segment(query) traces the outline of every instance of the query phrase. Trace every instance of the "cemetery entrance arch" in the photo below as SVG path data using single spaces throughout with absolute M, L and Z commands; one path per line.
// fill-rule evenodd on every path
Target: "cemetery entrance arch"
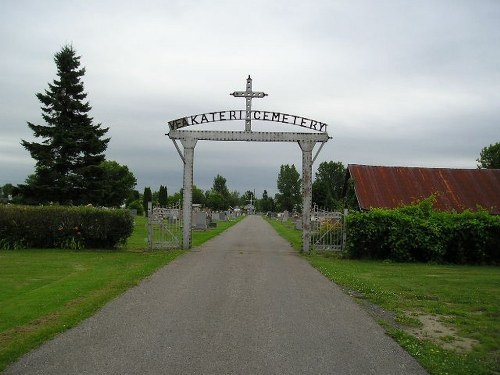
M 327 132 L 327 124 L 299 116 L 277 112 L 252 110 L 252 99 L 268 96 L 263 92 L 252 92 L 252 78 L 248 76 L 245 91 L 238 91 L 231 93 L 232 96 L 245 98 L 246 104 L 245 110 L 220 111 L 188 116 L 168 122 L 170 130 L 167 134 L 174 144 L 184 164 L 183 183 L 183 249 L 191 248 L 193 167 L 194 161 L 194 150 L 198 141 L 206 140 L 212 141 L 278 142 L 297 142 L 302 152 L 302 188 L 303 202 L 302 206 L 303 252 L 309 252 L 311 235 L 312 174 L 312 166 L 322 147 L 330 138 Z M 256 132 L 251 129 L 252 120 L 269 121 L 293 125 L 309 129 L 314 132 Z M 235 120 L 245 120 L 245 131 L 222 131 L 190 130 L 184 129 L 195 125 L 221 121 L 232 121 Z M 313 159 L 312 154 L 316 143 L 321 143 Z M 183 150 L 178 146 L 177 141 L 182 144 Z

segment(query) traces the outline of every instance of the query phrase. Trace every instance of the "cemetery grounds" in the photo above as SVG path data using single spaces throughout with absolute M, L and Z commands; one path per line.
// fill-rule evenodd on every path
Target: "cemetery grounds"
M 340 253 L 326 252 L 303 255 L 316 269 L 332 281 L 339 285 L 350 295 L 406 350 L 431 374 L 500 374 L 500 266 L 467 266 L 409 263 L 343 259 Z M 267 220 L 283 238 L 289 241 L 298 252 L 301 246 L 301 232 L 296 230 L 292 222 L 284 222 L 274 219 Z
M 488 374 L 500 372 L 500 269 L 496 267 L 439 265 L 431 264 L 408 264 L 384 262 L 348 260 L 331 253 L 306 255 L 308 261 L 328 278 L 341 286 L 385 328 L 387 333 L 395 339 L 432 374 Z M 0 371 L 19 357 L 57 334 L 74 326 L 91 315 L 106 303 L 181 254 L 181 250 L 155 251 L 146 250 L 146 218 L 137 217 L 134 232 L 126 247 L 117 251 L 81 251 L 32 249 L 16 251 L 0 251 Z M 298 250 L 301 244 L 301 233 L 290 224 L 269 220 L 274 228 Z M 193 246 L 197 246 L 238 222 L 219 222 L 217 228 L 193 233 Z
M 59 333 L 77 325 L 81 321 L 94 313 L 109 301 L 135 285 L 145 278 L 183 253 L 183 250 L 157 250 L 151 251 L 147 249 L 147 218 L 137 215 L 134 225 L 134 231 L 125 247 L 115 250 L 84 250 L 48 249 L 0 250 L 0 371 L 21 356 Z M 193 231 L 193 246 L 198 246 L 240 221 L 242 217 L 235 220 L 218 222 L 217 227 L 204 231 Z

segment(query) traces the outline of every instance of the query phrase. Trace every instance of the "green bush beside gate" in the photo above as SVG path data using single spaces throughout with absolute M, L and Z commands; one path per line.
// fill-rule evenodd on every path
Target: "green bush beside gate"
M 500 264 L 500 217 L 489 215 L 486 211 L 456 213 L 435 211 L 432 207 L 434 199 L 431 197 L 417 204 L 396 209 L 376 209 L 363 213 L 353 213 L 349 215 L 347 225 L 348 229 L 346 250 L 349 257 L 374 259 L 391 260 L 402 262 L 425 262 L 471 264 Z
M 35 206 L 0 205 L 0 249 L 43 248 L 63 248 L 72 249 L 95 248 L 113 248 L 120 244 L 124 243 L 131 234 L 133 229 L 133 220 L 128 210 L 106 209 L 101 209 L 90 207 Z

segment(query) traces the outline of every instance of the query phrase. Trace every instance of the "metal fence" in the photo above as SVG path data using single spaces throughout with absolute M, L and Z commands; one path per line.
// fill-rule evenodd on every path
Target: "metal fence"
M 153 207 L 151 202 L 148 203 L 148 245 L 150 249 L 182 248 L 182 240 L 183 236 L 182 231 L 182 204 L 180 201 L 175 204 L 167 208 L 157 207 Z
M 346 231 L 346 220 L 348 212 L 347 208 L 343 212 L 323 210 L 314 205 L 311 215 L 311 247 L 313 250 L 326 251 L 340 251 L 344 250 L 347 232 Z

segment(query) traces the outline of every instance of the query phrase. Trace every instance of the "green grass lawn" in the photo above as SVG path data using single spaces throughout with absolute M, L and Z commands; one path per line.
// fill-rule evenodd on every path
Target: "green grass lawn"
M 0 250 L 0 371 L 23 354 L 36 347 L 53 336 L 77 324 L 94 313 L 107 302 L 138 283 L 144 278 L 182 254 L 182 250 L 147 250 L 147 239 L 146 218 L 136 217 L 134 232 L 127 245 L 118 250 L 112 251 L 99 250 L 95 251 L 46 250 L 34 249 L 11 251 Z M 193 245 L 198 246 L 238 222 L 219 222 L 217 227 L 203 232 L 193 232 Z
M 304 256 L 310 263 L 332 281 L 342 286 L 383 325 L 387 332 L 393 337 L 432 374 L 488 374 L 500 372 L 500 267 L 442 265 L 351 260 L 344 259 L 334 254 L 317 254 Z M 300 233 L 289 224 L 285 224 L 275 220 L 270 220 L 273 227 L 296 248 L 300 248 Z

